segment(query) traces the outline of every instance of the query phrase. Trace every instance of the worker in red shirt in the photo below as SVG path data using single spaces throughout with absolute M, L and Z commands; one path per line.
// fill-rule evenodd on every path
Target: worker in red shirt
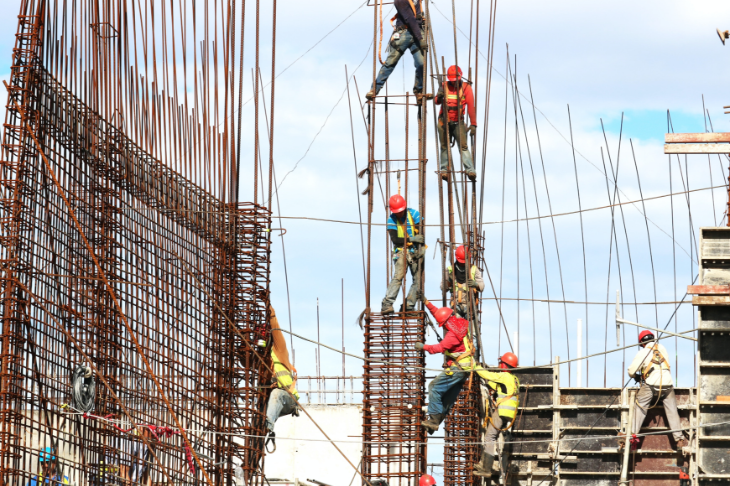
M 424 350 L 431 354 L 443 353 L 449 358 L 446 364 L 446 369 L 441 373 L 429 384 L 428 419 L 422 423 L 430 435 L 438 429 L 441 423 L 454 405 L 464 383 L 468 378 L 475 364 L 473 357 L 473 347 L 469 333 L 469 322 L 465 319 L 454 316 L 452 308 L 446 307 L 438 308 L 423 297 L 422 301 L 437 321 L 440 327 L 445 327 L 447 331 L 441 343 L 434 345 L 428 345 L 421 343 L 414 344 L 417 350 Z
M 461 160 L 467 175 L 471 181 L 476 180 L 476 173 L 468 146 L 467 131 L 471 137 L 476 135 L 476 112 L 473 92 L 470 84 L 462 82 L 462 70 L 457 66 L 452 66 L 448 69 L 447 76 L 448 81 L 441 86 L 434 101 L 438 105 L 446 102 L 448 121 L 449 138 L 447 138 L 443 112 L 443 105 L 439 114 L 438 130 L 441 150 L 440 155 L 440 174 L 443 180 L 448 180 L 449 171 L 448 158 L 450 147 L 450 139 L 454 138 L 458 143 L 461 155 Z M 468 108 L 470 124 L 468 131 L 465 124 L 465 114 Z M 457 167 L 456 160 L 452 160 L 453 168 Z M 459 114 L 459 104 L 461 109 Z

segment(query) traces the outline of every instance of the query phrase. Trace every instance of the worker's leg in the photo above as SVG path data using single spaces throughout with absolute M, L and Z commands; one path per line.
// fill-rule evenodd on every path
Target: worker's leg
M 505 425 L 496 408 L 492 412 L 491 419 L 487 428 L 487 433 L 484 438 L 484 452 L 495 457 L 497 454 L 497 440 L 499 437 L 499 432 Z
M 404 45 L 406 40 L 402 32 L 398 33 L 394 33 L 391 39 L 387 57 L 384 64 L 380 68 L 375 84 L 375 93 L 379 92 L 396 66 L 405 51 Z M 399 39 L 394 39 L 393 37 L 398 34 Z
M 471 154 L 468 145 L 468 138 L 466 131 L 465 121 L 462 119 L 458 124 L 455 122 L 450 124 L 450 129 L 454 130 L 458 145 L 460 150 L 461 158 L 464 168 L 467 173 L 475 171 L 474 170 Z
M 412 283 L 407 296 L 406 303 L 406 310 L 410 311 L 414 309 L 418 301 L 418 293 L 421 286 L 422 265 L 423 259 L 419 254 L 420 250 L 416 250 L 411 256 L 408 264 L 412 278 Z
M 668 388 L 662 391 L 663 399 L 663 404 L 669 428 L 676 431 L 672 433 L 676 441 L 677 440 L 684 439 L 684 434 L 680 429 L 682 428 L 678 412 L 673 386 L 670 385 Z
M 274 425 L 280 416 L 292 414 L 296 409 L 296 404 L 290 394 L 282 389 L 277 388 L 272 391 L 267 405 L 266 420 L 266 425 L 269 431 L 274 432 Z
M 449 168 L 448 159 L 450 147 L 449 140 L 446 134 L 446 129 L 444 125 L 442 117 L 439 117 L 438 128 L 438 133 L 440 145 L 440 171 L 447 171 Z
M 415 38 L 413 38 L 409 30 L 407 35 L 411 38 L 411 42 L 409 48 L 414 60 L 415 74 L 413 93 L 423 93 L 423 80 L 424 58 L 419 45 Z
M 395 260 L 394 271 L 393 276 L 388 286 L 385 297 L 382 302 L 381 312 L 392 312 L 392 307 L 398 294 L 407 270 L 407 260 L 404 256 L 403 252 L 396 253 Z
M 447 415 L 453 406 L 464 383 L 469 376 L 468 372 L 455 371 L 450 375 L 445 372 L 440 373 L 429 385 L 429 393 L 428 414 L 432 416 L 435 415 Z
M 643 382 L 636 396 L 636 401 L 634 405 L 634 421 L 631 433 L 634 434 L 638 434 L 642 426 L 647 413 L 647 410 L 651 405 L 654 398 L 654 394 L 650 386 Z

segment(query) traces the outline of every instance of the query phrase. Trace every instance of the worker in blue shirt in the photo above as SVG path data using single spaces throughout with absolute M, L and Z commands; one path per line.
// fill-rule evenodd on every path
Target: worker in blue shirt
M 394 5 L 397 11 L 396 16 L 391 19 L 391 23 L 395 20 L 395 29 L 390 39 L 387 59 L 381 68 L 376 79 L 375 84 L 366 95 L 367 100 L 373 99 L 380 91 L 406 50 L 410 50 L 413 57 L 415 69 L 415 78 L 413 92 L 417 97 L 417 101 L 421 100 L 423 89 L 423 76 L 424 56 L 428 48 L 428 44 L 422 29 L 423 18 L 420 0 L 394 0 Z
M 421 221 L 421 217 L 418 211 L 407 207 L 405 199 L 399 195 L 393 195 L 389 201 L 389 206 L 392 213 L 387 222 L 387 229 L 394 246 L 393 257 L 395 265 L 393 277 L 389 283 L 385 297 L 382 302 L 381 314 L 389 314 L 394 312 L 393 305 L 409 268 L 413 279 L 406 300 L 406 311 L 412 311 L 418 300 L 418 294 L 421 284 L 421 277 L 422 273 L 421 264 L 425 250 L 423 235 L 419 235 L 417 226 Z
M 40 475 L 33 476 L 28 483 L 28 486 L 52 485 L 65 484 L 69 484 L 69 477 L 56 473 L 57 461 L 53 447 L 46 447 L 39 453 L 39 462 L 41 471 Z

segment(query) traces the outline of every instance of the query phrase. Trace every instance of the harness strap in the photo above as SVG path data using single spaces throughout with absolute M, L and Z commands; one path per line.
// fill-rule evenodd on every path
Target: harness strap
M 415 16 L 419 15 L 417 14 L 415 6 L 412 0 L 409 0 L 409 3 L 412 9 L 414 16 Z M 397 19 L 398 16 L 397 12 L 396 15 L 394 15 L 390 21 L 392 27 L 393 26 L 395 29 L 394 25 L 394 21 Z

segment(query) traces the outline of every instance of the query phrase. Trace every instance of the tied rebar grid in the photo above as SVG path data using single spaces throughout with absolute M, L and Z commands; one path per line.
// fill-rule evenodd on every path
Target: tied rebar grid
M 471 378 L 465 383 L 457 398 L 451 413 L 447 417 L 445 421 L 444 472 L 444 486 L 461 486 L 481 484 L 481 478 L 473 476 L 473 468 L 480 461 L 482 448 L 480 442 L 484 424 L 479 418 L 488 412 L 481 404 L 481 392 L 479 384 L 479 378 L 476 374 L 472 374 Z M 475 234 L 472 230 L 467 233 L 470 241 L 472 263 L 484 271 L 483 250 L 483 236 Z M 475 321 L 480 328 L 479 310 L 481 306 L 481 301 L 476 305 L 477 315 Z M 477 346 L 477 330 L 471 329 L 473 341 Z
M 385 316 L 374 313 L 365 319 L 365 356 L 370 359 L 386 361 L 390 364 L 368 361 L 364 366 L 363 435 L 363 476 L 368 480 L 385 479 L 390 486 L 415 486 L 426 467 L 425 431 L 420 422 L 426 418 L 423 409 L 425 398 L 423 392 L 425 385 L 425 356 L 414 348 L 414 342 L 424 342 L 425 337 L 424 320 L 425 316 L 423 310 Z M 392 364 L 409 366 L 404 368 Z
M 98 104 L 109 115 L 112 98 L 77 97 L 49 72 L 44 37 L 54 31 L 43 23 L 49 15 L 46 2 L 22 2 L 9 86 L 0 180 L 0 218 L 2 317 L 0 328 L 0 485 L 24 485 L 39 472 L 39 451 L 51 446 L 57 458 L 57 471 L 76 484 L 128 484 L 133 451 L 148 448 L 144 465 L 153 483 L 200 484 L 232 484 L 234 465 L 241 464 L 247 484 L 262 484 L 262 443 L 214 433 L 263 434 L 268 377 L 259 356 L 267 356 L 267 348 L 252 349 L 249 344 L 268 339 L 268 275 L 270 212 L 255 204 L 227 204 L 170 168 L 134 141 L 119 121 L 105 117 L 89 103 Z M 93 367 L 96 384 L 95 406 L 90 416 L 60 407 L 71 402 L 71 374 L 79 363 Z M 143 438 L 120 431 L 102 416 L 125 430 L 140 424 L 171 427 L 177 434 Z M 114 28 L 97 24 L 95 36 L 108 39 Z M 193 450 L 185 447 L 184 433 Z

